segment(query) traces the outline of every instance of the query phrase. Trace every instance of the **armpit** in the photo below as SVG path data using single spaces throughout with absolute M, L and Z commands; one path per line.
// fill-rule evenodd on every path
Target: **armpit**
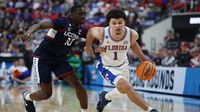
M 131 44 L 134 44 L 137 40 L 139 37 L 138 33 L 134 30 L 132 30 L 131 35 Z

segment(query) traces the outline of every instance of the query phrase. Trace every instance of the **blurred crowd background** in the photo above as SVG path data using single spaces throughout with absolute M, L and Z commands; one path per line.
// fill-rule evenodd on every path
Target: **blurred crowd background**
M 46 32 L 45 30 L 34 33 L 32 37 L 31 41 L 23 43 L 19 40 L 18 35 L 26 31 L 31 25 L 39 22 L 44 19 L 55 19 L 61 17 L 65 17 L 68 13 L 70 8 L 75 4 L 82 4 L 86 8 L 87 16 L 84 26 L 89 29 L 94 26 L 106 26 L 105 17 L 106 13 L 111 9 L 117 7 L 122 7 L 127 15 L 127 26 L 128 26 L 134 29 L 138 32 L 140 37 L 138 41 L 144 52 L 147 58 L 153 60 L 157 66 L 180 67 L 200 67 L 200 32 L 196 33 L 192 40 L 193 41 L 183 41 L 180 36 L 180 34 L 172 29 L 167 30 L 164 39 L 164 44 L 162 48 L 157 51 L 149 51 L 145 49 L 145 45 L 143 42 L 142 34 L 145 29 L 161 21 L 174 13 L 195 12 L 200 12 L 200 0 L 0 0 L 0 58 L 4 59 L 12 57 L 18 57 L 13 60 L 13 66 L 21 69 L 18 71 L 13 72 L 13 68 L 10 69 L 11 74 L 17 75 L 20 70 L 22 71 L 23 73 L 30 74 L 32 61 L 32 54 L 43 38 Z M 86 66 L 94 64 L 96 60 L 91 57 L 80 47 L 84 45 L 84 40 L 80 40 L 72 49 L 72 54 L 69 58 L 70 63 L 74 66 L 80 78 L 84 77 L 83 76 L 84 72 Z M 139 63 L 139 59 L 137 57 L 133 52 L 129 52 L 129 57 L 131 66 L 135 66 Z M 14 76 L 9 78 L 12 80 L 15 80 Z M 26 78 L 22 78 L 22 82 L 27 80 Z M 171 46 L 173 43 L 173 47 Z

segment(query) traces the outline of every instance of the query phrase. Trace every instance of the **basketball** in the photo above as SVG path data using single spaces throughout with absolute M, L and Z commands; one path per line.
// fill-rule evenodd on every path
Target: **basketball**
M 139 79 L 144 80 L 151 80 L 154 76 L 156 73 L 156 67 L 152 62 L 146 61 L 141 62 L 136 68 L 136 71 L 135 72 L 139 78 Z
M 22 74 L 21 73 L 19 70 L 15 70 L 12 75 L 13 75 L 13 77 L 17 78 L 18 77 Z

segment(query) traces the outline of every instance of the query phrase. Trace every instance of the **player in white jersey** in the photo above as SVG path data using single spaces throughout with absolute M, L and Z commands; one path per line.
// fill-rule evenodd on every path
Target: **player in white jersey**
M 124 94 L 128 96 L 129 99 L 145 111 L 148 112 L 159 112 L 155 109 L 154 109 L 148 105 L 142 97 L 138 95 L 131 84 L 128 80 L 129 80 L 129 63 L 127 55 L 128 49 L 130 48 L 137 54 L 141 61 L 145 61 L 146 59 L 143 53 L 142 52 L 140 47 L 136 41 L 138 38 L 138 33 L 134 30 L 127 27 L 125 25 L 126 16 L 123 10 L 118 9 L 114 9 L 110 11 L 109 11 L 107 15 L 106 14 L 107 23 L 110 25 L 107 27 L 94 27 L 89 30 L 87 34 L 86 47 L 85 49 L 89 54 L 94 55 L 94 52 L 92 46 L 93 40 L 95 39 L 99 40 L 100 44 L 100 47 L 96 49 L 96 52 L 100 53 L 100 60 L 97 64 L 96 66 L 99 71 L 104 78 L 116 87 L 111 91 L 110 92 L 102 91 L 99 95 L 99 100 L 97 104 L 97 108 L 98 112 L 102 112 L 104 108 L 113 98 L 121 96 Z

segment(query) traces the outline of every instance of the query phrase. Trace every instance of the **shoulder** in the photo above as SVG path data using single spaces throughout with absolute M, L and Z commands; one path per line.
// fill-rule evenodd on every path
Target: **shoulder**
M 55 28 L 53 29 L 60 30 L 64 29 L 67 25 L 66 26 L 68 19 L 66 18 L 56 18 L 58 19 L 54 19 L 52 20 L 54 27 Z
M 89 33 L 94 36 L 97 36 L 102 34 L 104 29 L 104 27 L 93 27 L 89 29 Z
M 86 32 L 90 29 L 87 28 L 83 25 L 81 25 L 80 28 L 82 31 Z
M 69 18 L 60 17 L 62 18 L 52 19 L 52 21 L 63 22 L 67 21 L 68 19 Z
M 99 31 L 99 32 L 103 31 L 104 27 L 93 27 L 89 29 L 92 31 Z
M 138 33 L 133 29 L 129 28 L 130 30 L 132 40 L 137 40 L 139 37 Z
M 88 29 L 82 25 L 81 24 L 79 31 L 80 29 L 82 33 L 80 34 L 84 37 L 82 38 L 85 38 L 88 31 Z
M 87 34 L 87 37 L 92 37 L 99 40 L 100 41 L 102 41 L 103 35 L 104 27 L 94 27 L 90 28 Z
M 66 26 L 66 24 L 70 21 L 69 18 L 66 18 L 62 17 L 60 18 L 54 19 L 52 20 L 55 25 Z

